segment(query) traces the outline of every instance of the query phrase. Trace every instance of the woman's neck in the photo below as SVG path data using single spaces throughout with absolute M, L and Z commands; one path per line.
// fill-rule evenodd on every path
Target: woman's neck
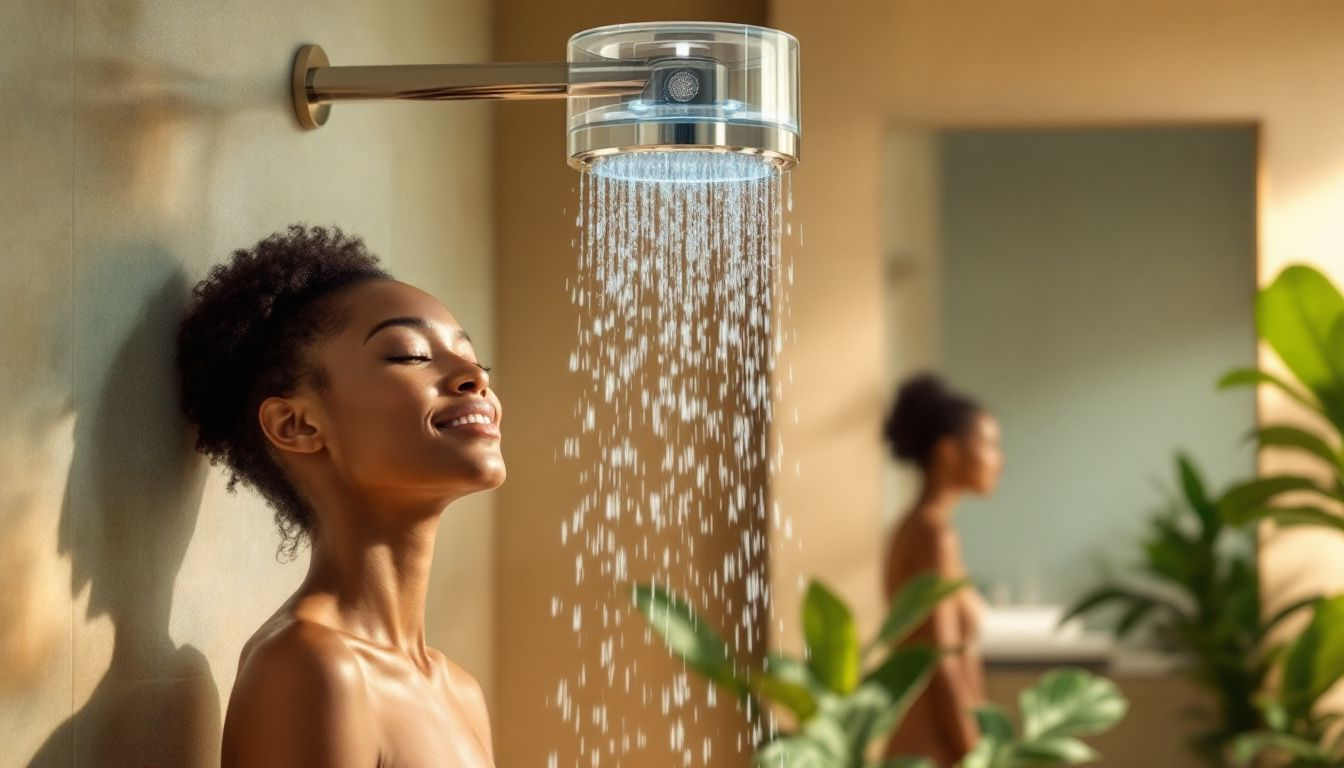
M 961 495 L 960 491 L 945 483 L 933 482 L 926 481 L 914 506 L 914 512 L 928 522 L 940 525 L 949 524 Z
M 374 644 L 396 648 L 424 670 L 431 667 L 424 635 L 426 596 L 441 508 L 432 514 L 389 514 L 382 510 L 323 516 L 327 523 L 314 539 L 308 573 L 298 595 L 330 598 L 329 608 L 340 629 Z M 332 520 L 351 521 L 409 520 L 413 522 L 394 529 L 372 525 L 333 525 Z

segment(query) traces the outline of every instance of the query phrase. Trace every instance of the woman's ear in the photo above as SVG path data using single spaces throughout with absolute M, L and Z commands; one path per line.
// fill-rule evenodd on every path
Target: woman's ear
M 955 478 L 960 474 L 962 463 L 962 446 L 961 441 L 956 435 L 944 435 L 937 440 L 933 447 L 932 456 L 932 466 L 942 475 Z
M 305 403 L 298 398 L 269 397 L 260 404 L 258 416 L 261 428 L 268 441 L 279 450 L 294 453 L 315 453 L 324 446 L 324 435 L 317 425 L 311 418 Z

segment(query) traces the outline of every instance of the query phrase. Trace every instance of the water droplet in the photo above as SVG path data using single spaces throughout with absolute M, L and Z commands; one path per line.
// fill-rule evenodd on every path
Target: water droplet
M 790 338 L 788 290 L 794 279 L 792 263 L 781 269 L 780 244 L 791 229 L 780 208 L 792 209 L 791 180 L 762 172 L 758 157 L 684 152 L 618 154 L 601 162 L 599 174 L 581 176 L 576 242 L 578 269 L 565 287 L 576 312 L 576 339 L 567 364 L 584 389 L 574 411 L 574 434 L 566 438 L 558 455 L 577 463 L 582 494 L 561 531 L 561 545 L 573 559 L 575 582 L 551 598 L 552 617 L 570 613 L 575 640 L 586 661 L 564 679 L 553 703 L 578 740 L 577 762 L 597 765 L 604 753 L 621 765 L 621 755 L 650 748 L 649 735 L 609 710 L 609 700 L 667 716 L 667 749 L 685 765 L 710 766 L 717 737 L 705 736 L 700 725 L 718 702 L 716 689 L 681 672 L 663 680 L 640 668 L 640 659 L 669 652 L 642 615 L 621 617 L 630 595 L 616 587 L 632 579 L 651 582 L 689 602 L 744 654 L 764 642 L 764 627 L 773 627 L 765 553 L 766 496 L 759 479 L 782 466 L 782 445 L 769 423 L 784 383 L 775 368 L 785 340 Z M 608 587 L 609 601 L 593 600 L 592 584 L 583 584 L 583 597 L 567 591 L 587 581 Z M 763 738 L 759 728 L 736 735 L 738 748 Z M 771 501 L 774 529 L 793 530 Z M 553 751 L 547 768 L 558 768 L 559 753 Z M 590 686 L 586 665 L 596 664 Z M 720 750 L 733 744 L 725 733 Z

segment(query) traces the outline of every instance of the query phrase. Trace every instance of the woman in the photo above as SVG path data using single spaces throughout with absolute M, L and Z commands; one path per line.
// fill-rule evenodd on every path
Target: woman
M 925 374 L 911 379 L 901 387 L 885 428 L 885 437 L 896 458 L 914 465 L 923 475 L 920 495 L 896 529 L 887 552 L 885 587 L 889 599 L 910 577 L 931 570 L 948 579 L 964 579 L 967 575 L 952 518 L 961 495 L 968 492 L 984 496 L 994 491 L 1002 466 L 999 425 L 992 415 L 968 398 L 950 391 L 937 376 Z M 983 665 L 976 646 L 983 601 L 969 586 L 942 601 L 913 636 L 941 648 L 961 650 L 945 656 L 888 745 L 887 755 L 926 755 L 939 767 L 955 765 L 973 746 L 980 736 L 971 711 L 986 702 Z
M 223 768 L 282 766 L 487 767 L 493 765 L 489 723 L 480 688 L 473 678 L 424 642 L 424 602 L 440 514 L 449 503 L 471 493 L 496 487 L 506 478 L 500 447 L 501 406 L 467 336 L 451 313 L 430 294 L 390 278 L 360 240 L 333 229 L 293 226 L 216 266 L 196 288 L 177 343 L 183 409 L 198 430 L 197 448 L 230 470 L 229 491 L 240 481 L 256 490 L 273 507 L 287 555 L 306 541 L 312 550 L 303 584 L 257 631 L 244 646 L 224 725 L 222 759 Z

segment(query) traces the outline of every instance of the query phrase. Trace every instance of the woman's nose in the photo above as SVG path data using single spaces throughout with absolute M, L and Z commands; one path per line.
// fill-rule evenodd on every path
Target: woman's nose
M 452 374 L 449 383 L 449 391 L 462 394 L 475 393 L 484 393 L 489 387 L 489 375 L 485 370 L 472 363 L 464 363 L 461 368 Z

